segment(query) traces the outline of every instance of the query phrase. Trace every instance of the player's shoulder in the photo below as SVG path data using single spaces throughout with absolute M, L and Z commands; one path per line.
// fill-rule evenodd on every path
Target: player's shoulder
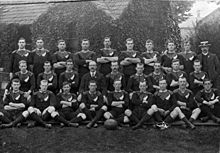
M 19 89 L 19 94 L 24 95 L 24 92 L 20 90 Z
M 136 74 L 134 74 L 129 77 L 131 78 L 135 78 L 136 76 Z
M 102 93 L 99 91 L 97 91 L 97 96 L 102 96 Z
M 105 77 L 108 78 L 111 76 L 111 73 L 108 73 L 108 75 L 107 73 Z
M 60 92 L 59 93 L 55 95 L 58 97 L 62 96 L 62 94 L 64 93 Z
M 55 95 L 52 91 L 48 90 L 45 92 L 50 95 Z
M 120 51 L 120 54 L 127 54 L 127 51 Z
M 18 53 L 16 52 L 19 50 L 16 50 L 12 51 L 12 54 Z
M 40 92 L 39 91 L 35 91 L 34 93 L 33 91 L 33 96 L 35 96 L 39 94 Z
M 173 91 L 169 90 L 168 89 L 166 93 L 167 93 L 171 95 L 175 94 L 174 93 Z
M 89 93 L 89 91 L 86 91 L 82 92 L 82 95 L 88 95 Z
M 93 51 L 89 50 L 88 53 L 92 55 L 95 54 L 97 54 Z
M 188 93 L 193 94 L 193 93 L 190 89 L 186 89 L 187 94 Z
M 128 92 L 124 90 L 122 90 L 122 93 L 127 94 L 128 94 Z
M 52 54 L 54 55 L 58 55 L 58 52 L 60 51 L 56 51 Z
M 220 92 L 220 90 L 216 88 L 212 88 L 212 91 L 216 93 L 216 92 Z
M 44 72 L 40 73 L 39 72 L 38 77 L 41 77 L 45 74 L 43 73 Z
M 52 75 L 55 76 L 57 76 L 57 74 L 53 71 L 52 70 Z
M 31 76 L 33 76 L 33 72 L 29 71 L 28 70 L 28 75 Z
M 196 73 L 194 72 L 195 71 L 191 72 L 190 71 L 189 76 L 192 76 Z
M 179 88 L 173 90 L 173 94 L 175 94 L 179 92 Z
M 47 49 L 45 49 L 43 50 L 47 53 L 51 52 Z

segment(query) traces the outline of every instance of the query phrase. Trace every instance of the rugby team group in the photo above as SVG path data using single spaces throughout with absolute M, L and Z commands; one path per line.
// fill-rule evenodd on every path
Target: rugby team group
M 134 39 L 128 38 L 125 43 L 127 49 L 124 51 L 118 51 L 111 48 L 111 42 L 110 37 L 105 37 L 103 43 L 105 47 L 94 52 L 89 50 L 90 42 L 88 39 L 82 39 L 81 44 L 82 50 L 74 53 L 66 51 L 66 44 L 64 40 L 58 40 L 58 50 L 54 53 L 44 48 L 44 42 L 42 38 L 36 38 L 36 48 L 32 51 L 25 49 L 26 42 L 24 38 L 18 39 L 18 49 L 12 52 L 10 56 L 10 81 L 7 86 L 3 98 L 3 107 L 0 111 L 0 128 L 6 128 L 18 126 L 26 120 L 30 120 L 27 125 L 29 127 L 40 125 L 47 128 L 51 128 L 50 120 L 54 120 L 62 126 L 78 127 L 87 121 L 86 127 L 90 129 L 98 126 L 97 122 L 113 119 L 117 122 L 119 126 L 128 125 L 134 130 L 140 128 L 148 122 L 152 122 L 155 126 L 162 130 L 168 128 L 175 120 L 182 120 L 185 128 L 195 129 L 195 120 L 200 120 L 204 122 L 208 120 L 212 120 L 217 123 L 220 123 L 220 80 L 219 82 L 220 65 L 218 57 L 209 51 L 211 44 L 207 41 L 200 42 L 201 53 L 197 54 L 191 50 L 191 46 L 190 41 L 183 41 L 183 51 L 178 51 L 175 42 L 171 40 L 166 41 L 167 50 L 160 52 L 154 51 L 154 44 L 152 40 L 148 39 L 145 46 L 146 51 L 134 51 Z

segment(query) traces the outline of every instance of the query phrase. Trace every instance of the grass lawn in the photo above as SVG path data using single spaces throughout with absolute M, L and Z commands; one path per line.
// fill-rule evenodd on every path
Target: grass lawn
M 109 131 L 105 129 L 102 126 L 95 129 L 88 130 L 84 126 L 77 128 L 72 128 L 68 127 L 62 128 L 56 126 L 51 129 L 46 129 L 39 127 L 28 129 L 26 127 L 6 129 L 0 129 L 0 153 L 65 153 L 84 152 L 117 153 L 121 152 L 140 153 L 146 152 L 147 153 L 170 153 L 174 152 L 185 153 L 218 153 L 220 145 L 220 127 L 207 127 L 199 126 L 193 131 L 179 127 L 172 127 L 164 131 L 162 131 L 149 127 L 145 129 L 141 129 L 134 131 L 128 128 L 124 128 L 116 131 Z

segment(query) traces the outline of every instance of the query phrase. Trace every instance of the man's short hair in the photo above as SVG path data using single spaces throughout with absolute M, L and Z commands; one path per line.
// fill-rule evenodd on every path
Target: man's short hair
M 19 62 L 19 66 L 24 63 L 27 65 L 27 61 L 23 60 L 22 60 L 20 61 Z
M 203 85 L 206 81 L 207 82 L 213 83 L 211 79 L 210 78 L 206 78 L 203 80 Z
M 183 79 L 185 79 L 187 82 L 187 78 L 183 76 L 181 77 L 179 77 L 178 80 Z
M 193 63 L 200 63 L 201 65 L 201 61 L 197 59 L 195 59 Z
M 126 43 L 130 41 L 134 42 L 135 41 L 131 38 L 127 38 L 126 41 Z
M 95 83 L 97 86 L 97 82 L 94 80 L 90 80 L 89 82 L 89 86 L 91 83 Z
M 81 44 L 83 41 L 87 41 L 90 42 L 89 39 L 85 39 L 87 38 L 81 40 Z
M 178 59 L 173 59 L 172 62 L 172 64 L 178 62 L 180 63 L 180 60 Z
M 159 83 L 160 82 L 165 80 L 167 84 L 167 80 L 163 77 L 159 79 Z
M 186 44 L 190 44 L 191 46 L 191 44 L 190 40 L 186 39 L 188 40 L 184 40 L 183 44 L 186 45 Z
M 97 65 L 96 61 L 91 61 L 90 63 L 89 61 L 89 66 L 92 65 L 96 64 L 97 67 Z
M 44 41 L 42 37 L 38 37 L 37 36 L 36 41 L 40 40 Z
M 116 63 L 119 65 L 119 62 L 117 61 L 112 61 L 111 64 L 112 66 L 115 62 Z
M 138 62 L 136 65 L 136 67 L 139 66 L 144 66 L 144 63 Z
M 12 78 L 12 83 L 20 83 L 20 80 L 18 78 L 14 78 L 13 80 Z
M 46 61 L 45 60 L 44 65 L 46 64 L 50 64 L 51 66 L 51 62 L 50 61 Z
M 114 83 L 119 81 L 121 84 L 121 80 L 120 79 L 116 79 L 115 78 Z
M 69 82 L 65 81 L 62 83 L 62 87 L 66 86 L 67 84 L 70 88 L 71 84 Z
M 66 43 L 64 39 L 60 39 L 59 41 L 58 39 L 58 44 L 62 42 Z
M 147 38 L 146 43 L 152 43 L 153 45 L 153 40 L 149 39 L 148 40 Z
M 18 39 L 18 43 L 21 39 L 22 40 L 26 41 L 25 38 L 21 37 Z
M 140 85 L 144 83 L 147 85 L 147 82 L 145 81 L 140 81 L 139 84 Z
M 73 63 L 73 60 L 72 59 L 68 59 L 67 61 L 66 59 L 66 63 L 71 63 L 69 62 Z
M 109 39 L 111 42 L 111 38 L 107 36 L 104 38 L 104 40 Z
M 46 79 L 42 80 L 41 79 L 40 84 L 46 83 L 44 84 L 48 84 L 48 80 L 44 80 Z
M 170 43 L 174 43 L 172 44 L 176 45 L 176 42 L 172 39 L 168 39 L 166 42 L 166 46 Z
M 162 63 L 158 60 L 157 60 L 153 62 L 155 63 L 153 64 L 157 63 L 161 64 Z

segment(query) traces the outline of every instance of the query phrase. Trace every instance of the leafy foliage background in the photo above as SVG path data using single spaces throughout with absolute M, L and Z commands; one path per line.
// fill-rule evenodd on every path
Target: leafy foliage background
M 17 41 L 19 36 L 18 35 L 18 31 L 19 25 L 17 24 L 8 24 L 10 25 L 1 24 L 0 27 L 0 59 L 0 63 L 1 67 L 8 68 L 8 64 L 10 53 L 15 49 L 17 45 Z
M 111 17 L 106 14 L 103 10 L 98 9 L 94 3 L 89 2 L 73 3 L 69 3 L 61 4 L 57 6 L 52 8 L 45 14 L 40 17 L 32 26 L 32 36 L 34 40 L 37 36 L 41 36 L 45 39 L 45 43 L 50 50 L 55 51 L 57 44 L 57 40 L 61 38 L 67 40 L 69 49 L 73 52 L 79 50 L 80 39 L 87 38 L 91 41 L 91 50 L 97 50 L 103 47 L 102 44 L 103 38 L 106 36 L 111 36 L 113 43 L 113 47 L 119 50 L 125 50 L 125 40 L 130 37 L 134 39 L 135 43 L 135 49 L 142 51 L 144 51 L 144 47 L 146 39 L 151 39 L 155 41 L 156 50 L 160 51 L 164 49 L 164 44 L 167 38 L 172 38 L 176 40 L 180 39 L 180 34 L 178 26 L 172 17 L 170 11 L 170 5 L 168 1 L 146 0 L 136 0 L 131 2 L 128 7 L 124 11 L 120 18 L 115 20 Z
M 125 50 L 125 40 L 130 37 L 134 39 L 135 43 L 135 49 L 141 51 L 145 51 L 145 41 L 148 39 L 152 39 L 155 43 L 155 50 L 160 51 L 166 50 L 164 45 L 167 39 L 171 38 L 177 41 L 178 47 L 180 47 L 180 30 L 177 24 L 181 21 L 183 21 L 188 17 L 184 10 L 188 10 L 192 4 L 189 2 L 175 2 L 152 0 L 131 0 L 131 2 L 121 15 L 120 18 L 115 19 L 108 15 L 102 10 L 98 9 L 94 3 L 90 2 L 66 3 L 55 5 L 49 8 L 46 14 L 42 14 L 32 25 L 26 25 L 12 24 L 8 25 L 0 24 L 0 67 L 4 67 L 7 71 L 10 53 L 17 48 L 17 42 L 20 37 L 25 37 L 28 46 L 26 48 L 32 50 L 35 46 L 35 39 L 40 36 L 44 38 L 45 42 L 45 48 L 46 48 L 53 52 L 57 50 L 57 42 L 60 38 L 66 40 L 67 44 L 67 50 L 74 52 L 80 50 L 80 40 L 87 37 L 91 43 L 91 50 L 96 51 L 104 46 L 102 44 L 104 36 L 110 36 L 112 40 L 112 47 L 117 49 L 118 51 Z

